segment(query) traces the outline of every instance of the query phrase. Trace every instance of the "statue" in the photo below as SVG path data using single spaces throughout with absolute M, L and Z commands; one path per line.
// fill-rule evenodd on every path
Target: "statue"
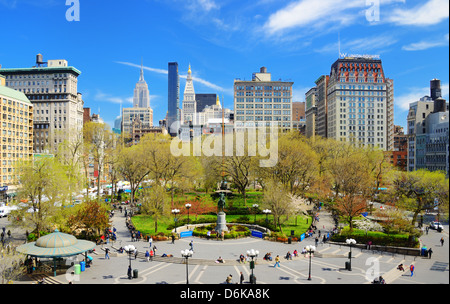
M 224 212 L 224 209 L 226 204 L 225 200 L 225 196 L 224 192 L 220 192 L 220 196 L 219 200 L 218 205 L 219 212 Z

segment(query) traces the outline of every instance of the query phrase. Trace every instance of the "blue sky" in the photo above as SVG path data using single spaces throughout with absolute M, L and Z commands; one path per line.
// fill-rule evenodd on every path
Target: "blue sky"
M 149 85 L 155 125 L 164 118 L 167 110 L 167 63 L 173 61 L 178 61 L 181 76 L 186 75 L 190 63 L 193 70 L 195 93 L 218 93 L 227 108 L 233 108 L 233 82 L 235 78 L 250 79 L 253 72 L 258 72 L 260 67 L 266 66 L 274 79 L 294 81 L 294 101 L 304 101 L 304 94 L 319 76 L 330 73 L 331 64 L 338 59 L 338 36 L 342 53 L 356 54 L 379 54 L 387 77 L 395 80 L 395 124 L 405 126 L 408 104 L 429 93 L 429 81 L 434 78 L 442 79 L 444 97 L 448 100 L 449 80 L 449 0 L 294 0 L 290 1 L 270 0 L 253 1 L 241 0 L 132 0 L 125 1 L 80 0 L 80 20 L 68 22 L 65 12 L 73 6 L 72 1 L 60 0 L 0 0 L 0 18 L 3 26 L 0 30 L 0 63 L 5 68 L 30 67 L 35 64 L 35 55 L 41 53 L 47 59 L 67 59 L 70 65 L 82 71 L 78 84 L 78 90 L 83 93 L 85 104 L 112 126 L 121 106 L 130 108 L 135 84 L 139 79 L 139 68 L 142 58 L 145 66 L 145 79 Z M 183 95 L 185 80 L 180 78 L 180 95 Z

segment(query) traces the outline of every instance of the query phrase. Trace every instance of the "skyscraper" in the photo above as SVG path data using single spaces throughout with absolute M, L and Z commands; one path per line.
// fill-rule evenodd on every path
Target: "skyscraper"
M 189 66 L 188 74 L 186 80 L 186 84 L 184 93 L 182 109 L 182 123 L 187 124 L 194 121 L 194 117 L 197 110 L 196 104 L 195 93 L 192 76 L 192 73 L 190 65 Z
M 180 84 L 178 68 L 178 62 L 169 62 L 168 65 L 168 105 L 167 122 L 167 126 L 171 135 L 176 135 L 176 130 L 171 130 L 171 124 L 178 120 L 179 116 L 179 111 L 180 89 Z
M 327 88 L 327 137 L 340 141 L 352 142 L 356 145 L 378 147 L 385 151 L 393 148 L 393 93 L 393 81 L 385 77 L 381 60 L 365 57 L 352 57 L 340 58 L 332 65 Z
M 147 83 L 145 82 L 144 77 L 143 67 L 141 64 L 140 78 L 136 85 L 134 90 L 133 105 L 134 108 L 150 108 L 150 99 L 148 87 Z

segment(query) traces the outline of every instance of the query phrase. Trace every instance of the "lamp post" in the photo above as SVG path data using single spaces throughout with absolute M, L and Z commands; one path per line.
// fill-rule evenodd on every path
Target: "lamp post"
M 308 280 L 311 280 L 311 263 L 312 253 L 314 253 L 316 249 L 316 247 L 312 245 L 307 245 L 305 249 L 306 249 L 308 253 L 309 251 L 309 273 Z
M 177 232 L 177 214 L 181 212 L 180 211 L 179 209 L 172 209 L 172 211 L 171 211 L 174 215 L 175 228 L 175 232 Z
M 346 239 L 346 243 L 350 246 L 349 259 L 347 270 L 351 271 L 352 270 L 351 267 L 352 251 L 352 245 L 355 245 L 356 244 L 356 240 L 352 239 Z
M 260 251 L 252 249 L 251 250 L 247 250 L 247 255 L 252 259 L 250 263 L 250 268 L 252 272 L 250 278 L 250 283 L 252 284 L 256 284 L 256 281 L 254 276 L 254 272 L 253 272 L 255 267 L 255 263 L 254 258 L 258 256 Z
M 185 204 L 185 206 L 188 212 L 188 219 L 187 224 L 189 225 L 190 220 L 189 219 L 189 209 L 193 206 L 189 203 Z
M 268 223 L 268 214 L 272 213 L 271 212 L 271 210 L 267 209 L 265 209 L 262 211 L 265 215 L 266 213 L 266 223 Z
M 128 253 L 129 257 L 129 269 L 131 269 L 131 256 L 134 252 L 135 250 L 135 246 L 131 245 L 126 245 L 125 247 L 124 245 L 124 250 Z M 130 274 L 129 273 L 129 278 L 131 278 Z
M 186 262 L 186 284 L 189 284 L 189 280 L 188 265 L 188 259 L 193 256 L 193 251 L 188 249 L 184 250 L 182 250 L 181 253 L 182 257 L 185 258 Z
M 257 210 L 259 206 L 258 204 L 253 204 L 252 208 L 253 206 L 255 213 L 255 218 L 254 221 L 256 225 L 256 218 Z

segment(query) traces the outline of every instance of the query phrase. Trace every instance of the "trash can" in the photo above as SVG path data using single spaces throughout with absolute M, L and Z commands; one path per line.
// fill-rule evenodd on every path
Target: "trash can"
M 427 254 L 427 246 L 426 248 L 425 246 L 421 248 L 421 256 L 426 256 Z
M 134 279 L 138 278 L 138 271 L 139 270 L 135 269 L 133 271 L 133 277 Z
M 76 264 L 75 266 L 74 264 L 74 274 L 76 275 L 80 275 L 81 271 L 81 267 L 80 264 Z
M 290 237 L 288 237 L 288 244 L 292 244 L 292 238 Z
M 250 284 L 256 284 L 256 277 L 254 275 L 251 275 L 249 276 Z
M 85 271 L 85 263 L 86 262 L 82 261 L 80 263 L 80 271 L 83 272 Z
M 350 262 L 346 261 L 348 262 L 345 262 L 345 269 L 351 271 L 351 269 Z

